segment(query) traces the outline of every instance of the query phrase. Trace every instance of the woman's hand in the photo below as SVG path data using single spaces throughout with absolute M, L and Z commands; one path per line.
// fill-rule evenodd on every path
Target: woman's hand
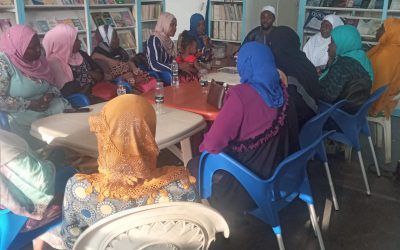
M 47 110 L 49 106 L 49 103 L 54 99 L 55 95 L 51 93 L 47 93 L 49 94 L 46 94 L 41 98 L 37 100 L 31 100 L 30 104 L 28 108 L 29 109 L 34 111 L 41 112 Z

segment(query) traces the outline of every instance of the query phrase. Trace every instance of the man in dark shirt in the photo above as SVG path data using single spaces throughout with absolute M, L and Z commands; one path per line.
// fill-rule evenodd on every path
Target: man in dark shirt
M 245 38 L 242 44 L 242 45 L 248 42 L 252 41 L 256 41 L 264 44 L 267 45 L 268 43 L 267 39 L 274 27 L 273 25 L 275 21 L 275 8 L 271 6 L 264 6 L 260 15 L 260 26 L 257 27 L 250 31 Z

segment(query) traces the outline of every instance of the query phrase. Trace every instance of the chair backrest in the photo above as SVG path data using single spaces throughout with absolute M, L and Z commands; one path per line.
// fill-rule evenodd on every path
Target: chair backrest
M 6 112 L 0 111 L 0 128 L 6 130 L 10 130 L 8 118 L 8 114 Z
M 386 90 L 388 86 L 386 85 L 385 85 L 376 90 L 361 107 L 358 112 L 353 116 L 356 116 L 357 118 L 357 125 L 361 127 L 362 126 L 365 124 L 366 119 L 368 111 L 371 105 L 377 100 L 381 97 Z
M 69 101 L 72 106 L 76 108 L 89 106 L 90 105 L 90 101 L 88 97 L 83 94 L 78 93 L 67 97 L 66 99 Z
M 151 205 L 125 210 L 105 218 L 97 222 L 82 233 L 76 242 L 73 249 L 80 250 L 104 250 L 121 249 L 119 250 L 132 249 L 208 249 L 211 242 L 215 240 L 215 234 L 223 231 L 225 238 L 229 237 L 229 228 L 224 218 L 215 210 L 202 204 L 189 202 L 172 202 Z
M 307 172 L 306 170 L 308 161 L 314 156 L 316 148 L 318 147 L 322 140 L 335 132 L 331 131 L 327 132 L 318 138 L 310 145 L 289 156 L 283 161 L 279 164 L 275 171 L 273 176 L 266 181 L 270 183 L 273 193 L 273 201 L 284 200 L 289 196 L 294 193 L 298 191 L 303 183 L 305 178 L 307 178 Z
M 318 114 L 305 123 L 302 128 L 299 134 L 299 139 L 300 147 L 303 148 L 307 147 L 320 137 L 322 136 L 323 128 L 323 127 L 333 111 L 342 106 L 346 103 L 346 100 L 342 100 L 333 105 L 328 109 Z

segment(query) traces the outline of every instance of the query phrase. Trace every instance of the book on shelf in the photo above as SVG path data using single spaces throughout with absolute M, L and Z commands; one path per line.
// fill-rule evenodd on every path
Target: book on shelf
M 361 35 L 367 35 L 372 36 L 370 35 L 375 35 L 377 30 L 381 25 L 381 21 L 380 20 L 366 19 L 360 19 L 358 23 L 357 28 Z
M 219 22 L 215 21 L 214 23 L 213 21 L 213 33 L 212 37 L 215 38 L 219 38 Z
M 109 12 L 103 12 L 102 15 L 102 19 L 103 19 L 105 24 L 108 25 L 115 27 L 115 24 Z
M 127 26 L 135 26 L 136 21 L 135 20 L 135 19 L 130 11 L 121 11 L 120 13 L 123 21 L 126 27 Z
M 321 0 L 320 6 L 323 7 L 333 7 L 333 1 L 335 0 Z
M 225 34 L 225 30 L 226 22 L 219 22 L 219 39 L 225 40 L 226 39 Z
M 83 31 L 84 29 L 82 25 L 81 20 L 78 18 L 68 18 L 66 19 L 60 19 L 52 20 L 54 19 L 44 20 L 36 20 L 34 24 L 31 23 L 32 27 L 33 27 L 40 33 L 45 33 L 56 26 L 58 24 L 66 24 L 71 26 L 77 28 L 78 31 Z
M 142 41 L 147 41 L 152 34 L 153 33 L 153 29 L 147 28 L 143 28 L 142 31 Z
M 390 9 L 393 10 L 400 10 L 400 0 L 392 0 L 392 2 L 390 6 Z
M 227 40 L 231 40 L 232 27 L 232 23 L 231 22 L 227 22 L 225 25 L 225 39 Z
M 25 5 L 82 5 L 84 4 L 84 0 L 25 0 Z
M 9 6 L 14 5 L 14 4 L 13 0 L 0 0 L 0 5 L 4 5 Z M 5 19 L 0 19 L 0 20 L 4 20 Z
M 310 10 L 307 17 L 305 22 L 304 27 L 305 30 L 318 31 L 320 30 L 321 24 L 323 20 L 326 15 L 332 14 L 332 12 L 329 12 L 317 10 Z
M 115 27 L 124 27 L 125 25 L 125 23 L 120 12 L 110 12 L 111 17 L 113 20 L 115 24 Z
M 142 5 L 142 19 L 145 20 L 154 20 L 158 18 L 162 11 L 161 8 L 161 4 L 145 4 L 147 5 Z
M 12 26 L 11 20 L 7 18 L 5 19 L 0 19 L 0 33 L 4 32 Z
M 242 5 L 235 4 L 225 5 L 217 4 L 213 4 L 213 20 L 231 20 L 240 21 L 242 18 L 242 13 L 243 9 Z
M 125 30 L 123 31 L 118 31 L 117 34 L 120 41 L 120 46 L 125 49 L 135 49 L 135 40 L 133 35 L 131 31 L 127 31 Z
M 236 41 L 240 40 L 239 39 L 239 37 L 238 33 L 239 35 L 238 28 L 238 23 L 232 23 L 231 34 L 231 40 Z

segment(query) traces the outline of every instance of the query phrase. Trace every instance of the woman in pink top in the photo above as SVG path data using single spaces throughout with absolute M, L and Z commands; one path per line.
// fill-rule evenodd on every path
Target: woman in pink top
M 255 42 L 251 42 L 244 45 L 239 52 L 237 65 L 242 84 L 231 87 L 226 97 L 223 107 L 214 123 L 200 146 L 200 151 L 207 151 L 211 153 L 225 152 L 248 168 L 258 176 L 265 179 L 272 175 L 276 166 L 290 153 L 290 138 L 297 138 L 297 124 L 290 129 L 288 121 L 293 115 L 289 108 L 287 92 L 280 80 L 271 50 L 265 45 Z M 231 210 L 245 210 L 250 209 L 256 205 L 247 193 L 231 175 L 224 173 L 221 179 L 213 187 L 213 194 L 211 200 L 212 205 L 220 208 L 227 207 Z M 197 174 L 197 167 L 191 165 L 192 174 Z M 293 137 L 288 134 L 293 132 Z

